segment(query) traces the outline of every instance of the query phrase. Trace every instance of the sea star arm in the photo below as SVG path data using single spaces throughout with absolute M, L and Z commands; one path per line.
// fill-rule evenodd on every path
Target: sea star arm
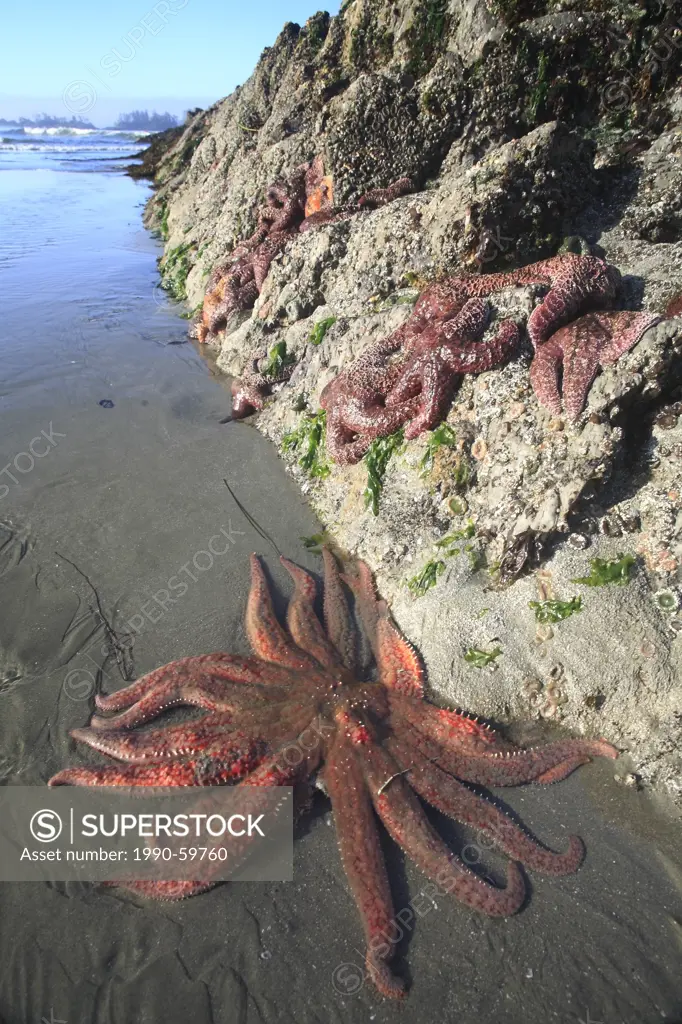
M 590 763 L 591 758 L 587 756 L 581 756 L 564 761 L 543 773 L 533 780 L 535 784 L 545 784 L 549 785 L 564 779 L 580 766 Z
M 367 208 L 374 209 L 388 204 L 398 198 L 414 191 L 414 185 L 411 178 L 407 177 L 402 177 L 394 182 L 389 186 L 385 188 L 379 188 L 366 192 L 358 201 L 359 208 Z
M 289 631 L 297 645 L 313 657 L 322 665 L 333 670 L 338 668 L 341 663 L 336 650 L 327 637 L 317 616 L 314 606 L 316 595 L 316 582 L 309 574 L 282 555 L 280 561 L 292 577 L 295 586 L 294 593 L 289 603 L 287 613 L 287 623 Z
M 518 344 L 520 337 L 520 332 L 517 324 L 511 320 L 506 320 L 501 324 L 499 329 L 493 337 L 485 342 L 465 343 L 455 349 L 452 355 L 445 350 L 444 357 L 457 373 L 465 373 L 480 372 L 492 369 L 499 366 L 512 355 Z
M 426 744 L 430 744 L 426 757 L 433 757 L 440 754 L 442 746 L 449 746 L 454 750 L 476 753 L 485 751 L 514 749 L 485 723 L 470 715 L 460 712 L 439 708 L 429 703 L 410 699 L 409 695 L 391 694 L 390 699 L 391 712 L 396 718 L 408 736 L 418 736 Z
M 393 952 L 392 940 L 394 916 L 391 895 L 375 819 L 364 778 L 352 747 L 341 734 L 335 740 L 327 759 L 324 771 L 324 781 L 331 799 L 342 863 L 357 905 L 364 928 L 368 948 L 366 962 L 368 973 L 383 996 L 398 998 L 404 995 L 403 985 L 391 974 L 388 964 Z
M 444 843 L 432 827 L 394 760 L 373 742 L 367 742 L 358 754 L 362 759 L 362 764 L 376 811 L 393 838 L 429 878 L 438 880 L 439 885 L 465 904 L 490 916 L 510 916 L 519 909 L 525 897 L 524 881 L 517 864 L 510 861 L 507 871 L 507 886 L 502 890 L 488 884 L 467 868 Z
M 214 882 L 201 882 L 186 880 L 159 880 L 157 881 L 132 881 L 124 883 L 126 888 L 137 893 L 142 897 L 165 901 L 179 901 L 205 892 L 214 887 Z M 114 885 L 119 883 L 110 883 L 104 882 L 103 885 Z
M 609 320 L 605 315 L 589 314 L 579 320 L 563 328 L 554 335 L 550 341 L 561 345 L 563 352 L 563 374 L 562 387 L 564 408 L 569 419 L 574 422 L 583 410 L 590 389 L 598 371 L 603 346 L 610 337 L 609 330 Z
M 530 369 L 530 378 L 532 386 L 539 403 L 555 415 L 559 415 L 561 411 L 561 398 L 559 388 L 559 374 L 563 359 L 563 348 L 561 344 L 561 330 L 543 344 L 539 346 L 535 353 Z
M 378 599 L 371 571 L 364 561 L 357 561 L 354 572 L 344 574 L 343 578 L 354 594 L 362 623 L 376 659 L 380 681 L 391 690 L 417 698 L 423 698 L 425 672 L 414 648 L 400 633 L 391 621 L 385 601 Z
M 601 351 L 600 362 L 602 366 L 611 365 L 639 342 L 646 331 L 663 320 L 664 316 L 647 312 L 622 311 L 618 312 L 596 314 L 597 318 L 608 339 Z
M 85 743 L 93 749 L 122 761 L 140 764 L 202 752 L 206 747 L 209 735 L 225 737 L 236 730 L 231 715 L 218 716 L 209 714 L 184 725 L 148 730 L 144 732 L 97 729 L 90 727 L 72 729 L 71 736 L 79 742 Z
M 52 787 L 62 785 L 119 787 L 138 786 L 168 787 L 197 785 L 195 766 L 188 762 L 175 761 L 168 764 L 139 765 L 134 764 L 68 768 L 57 773 L 49 779 L 48 785 Z
M 148 763 L 171 758 L 196 757 L 227 750 L 256 748 L 273 750 L 282 742 L 295 736 L 305 725 L 305 715 L 296 704 L 284 703 L 257 709 L 239 715 L 239 729 L 232 714 L 209 714 L 181 725 L 150 730 L 125 732 L 117 729 L 83 728 L 73 730 L 71 734 L 74 738 L 107 755 L 130 763 Z
M 108 717 L 93 715 L 92 728 L 130 728 L 157 716 L 167 708 L 180 705 L 197 706 L 211 711 L 224 712 L 239 709 L 251 703 L 267 703 L 288 698 L 291 688 L 291 680 L 279 680 L 279 689 L 270 684 L 260 687 L 259 670 L 261 663 L 253 659 L 231 659 L 237 665 L 227 665 L 208 659 L 185 659 L 148 674 L 126 689 L 125 703 L 115 694 L 98 700 L 98 707 L 106 712 L 117 706 L 126 709 Z
M 324 568 L 324 599 L 323 610 L 326 631 L 346 668 L 352 671 L 356 669 L 356 654 L 357 632 L 351 615 L 343 588 L 339 571 L 336 561 L 330 550 L 325 545 L 322 549 Z
M 423 432 L 435 428 L 445 416 L 451 401 L 458 378 L 454 371 L 449 371 L 443 360 L 430 354 L 424 357 L 421 375 L 421 400 L 418 414 L 412 418 L 405 428 L 405 439 L 413 439 Z
M 379 619 L 377 626 L 379 680 L 392 691 L 404 694 L 414 698 L 423 698 L 424 692 L 425 671 L 417 652 L 410 642 L 401 634 L 386 612 Z
M 312 658 L 293 643 L 276 618 L 269 588 L 257 556 L 252 553 L 250 562 L 251 568 L 251 586 L 247 603 L 246 620 L 246 631 L 254 653 L 261 659 L 296 670 L 315 670 L 316 664 Z
M 493 754 L 463 754 L 444 749 L 437 759 L 441 767 L 464 781 L 486 786 L 513 786 L 536 781 L 552 769 L 572 761 L 575 767 L 583 756 L 603 756 L 616 759 L 619 751 L 604 741 L 574 740 L 565 740 L 538 748 Z
M 584 846 L 577 836 L 569 837 L 569 847 L 566 853 L 558 854 L 543 848 L 518 825 L 491 802 L 473 792 L 456 779 L 425 758 L 407 742 L 390 738 L 386 745 L 401 767 L 409 769 L 409 783 L 422 798 L 443 813 L 460 822 L 482 830 L 491 836 L 497 846 L 513 859 L 519 861 L 527 867 L 551 875 L 571 874 L 577 870 L 584 856 Z

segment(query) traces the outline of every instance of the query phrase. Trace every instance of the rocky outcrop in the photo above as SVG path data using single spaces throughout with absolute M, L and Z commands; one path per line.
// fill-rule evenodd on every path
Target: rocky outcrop
M 153 180 L 157 175 L 161 162 L 183 134 L 184 130 L 183 126 L 176 126 L 154 134 L 144 149 L 133 155 L 138 162 L 127 166 L 126 173 L 136 179 L 144 178 Z
M 378 210 L 355 214 L 293 237 L 272 264 L 253 311 L 235 313 L 217 343 L 217 365 L 236 376 L 274 349 L 295 361 L 294 371 L 256 421 L 276 443 L 337 544 L 369 561 L 399 623 L 423 653 L 437 695 L 500 721 L 537 717 L 619 743 L 633 754 L 633 777 L 662 784 L 682 800 L 680 765 L 682 618 L 678 617 L 682 548 L 682 443 L 677 441 L 682 389 L 682 223 L 682 106 L 673 88 L 679 76 L 682 28 L 662 5 L 606 5 L 596 0 L 406 0 L 390 5 L 374 0 L 351 0 L 335 19 L 319 13 L 302 28 L 288 24 L 246 84 L 213 108 L 196 114 L 160 163 L 146 221 L 166 238 L 161 277 L 175 296 L 198 308 L 210 274 L 253 229 L 267 186 L 321 153 L 339 206 L 408 174 L 417 190 Z M 671 313 L 616 363 L 600 372 L 577 424 L 542 410 L 529 384 L 530 345 L 501 369 L 463 378 L 443 429 L 403 444 L 396 438 L 356 466 L 332 466 L 323 451 L 319 393 L 338 371 L 404 322 L 424 285 L 444 275 L 518 267 L 563 249 L 601 254 L 624 274 L 617 307 Z M 493 295 L 493 332 L 503 316 L 523 325 L 538 300 L 537 289 L 514 287 Z M 595 557 L 622 567 L 621 580 L 597 586 L 571 581 L 589 578 Z

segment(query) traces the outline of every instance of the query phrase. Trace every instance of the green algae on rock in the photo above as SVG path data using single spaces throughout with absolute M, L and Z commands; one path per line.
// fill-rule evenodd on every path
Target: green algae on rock
M 577 612 L 582 611 L 582 597 L 576 596 L 567 601 L 549 599 L 541 601 L 533 601 L 529 602 L 529 607 L 535 611 L 535 617 L 538 622 L 543 624 L 560 622 Z
M 590 572 L 588 576 L 575 578 L 572 582 L 591 587 L 600 587 L 612 584 L 623 586 L 630 582 L 632 575 L 632 571 L 637 561 L 633 555 L 619 553 L 616 559 L 609 560 L 598 557 L 592 560 L 590 564 Z

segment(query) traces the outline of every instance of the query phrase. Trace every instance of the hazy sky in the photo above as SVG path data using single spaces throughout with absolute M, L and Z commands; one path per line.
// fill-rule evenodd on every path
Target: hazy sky
M 341 0 L 319 4 L 312 0 L 121 0 L 111 4 L 94 3 L 90 0 L 67 0 L 59 5 L 52 0 L 34 0 L 28 8 L 16 1 L 4 6 L 2 17 L 3 54 L 0 64 L 0 117 L 16 118 L 43 111 L 60 116 L 81 115 L 99 125 L 109 124 L 119 113 L 141 105 L 178 113 L 189 106 L 209 104 L 229 93 L 250 75 L 263 48 L 272 44 L 286 20 L 302 23 L 320 8 L 337 14 Z

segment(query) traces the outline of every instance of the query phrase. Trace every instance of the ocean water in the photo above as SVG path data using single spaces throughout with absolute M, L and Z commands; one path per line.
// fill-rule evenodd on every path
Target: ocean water
M 57 171 L 100 172 L 117 169 L 117 165 L 142 149 L 149 134 L 110 129 L 46 128 L 17 128 L 0 122 L 0 170 L 32 170 L 48 168 Z

